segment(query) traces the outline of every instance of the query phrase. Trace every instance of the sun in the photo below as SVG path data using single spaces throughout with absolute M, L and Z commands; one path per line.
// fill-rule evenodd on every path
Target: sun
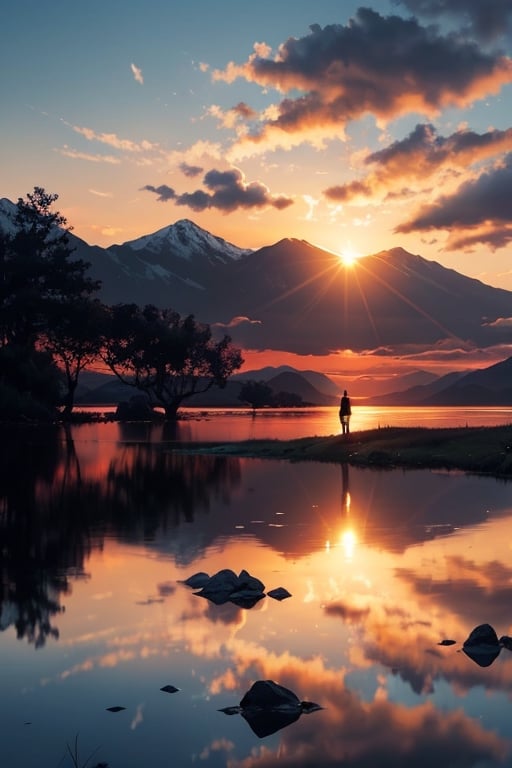
M 346 267 L 353 267 L 361 256 L 362 255 L 350 246 L 350 245 L 346 245 L 340 253 L 339 256 L 341 263 Z

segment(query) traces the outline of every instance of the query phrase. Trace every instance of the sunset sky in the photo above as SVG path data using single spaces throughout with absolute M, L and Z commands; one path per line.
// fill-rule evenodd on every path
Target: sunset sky
M 89 243 L 107 246 L 136 238 L 185 218 L 241 247 L 257 248 L 291 236 L 342 254 L 365 255 L 398 245 L 491 285 L 512 290 L 512 121 L 512 2 L 505 0 L 372 0 L 364 7 L 352 0 L 297 0 L 292 4 L 275 0 L 162 1 L 102 0 L 78 5 L 58 0 L 9 4 L 2 16 L 1 80 L 1 196 L 15 201 L 38 185 L 59 195 L 58 207 L 78 235 Z

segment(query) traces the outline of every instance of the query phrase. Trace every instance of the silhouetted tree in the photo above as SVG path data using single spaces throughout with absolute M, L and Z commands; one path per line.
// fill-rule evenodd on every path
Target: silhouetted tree
M 268 384 L 263 381 L 247 380 L 242 386 L 239 393 L 238 399 L 245 403 L 249 403 L 254 411 L 258 408 L 273 405 L 274 401 L 274 394 L 272 389 Z
M 55 308 L 56 317 L 52 316 L 46 332 L 41 337 L 40 342 L 44 348 L 50 352 L 63 371 L 66 390 L 63 399 L 63 417 L 68 419 L 73 409 L 75 393 L 81 371 L 98 359 L 102 343 L 101 331 L 104 326 L 108 310 L 103 304 L 96 300 L 92 300 L 87 297 L 82 297 L 66 306 L 65 313 L 59 308 Z
M 99 289 L 99 283 L 85 275 L 90 265 L 82 260 L 72 258 L 73 250 L 69 243 L 68 234 L 71 228 L 66 228 L 66 219 L 59 213 L 51 210 L 59 195 L 47 193 L 42 187 L 35 187 L 33 193 L 27 194 L 27 200 L 19 199 L 14 220 L 14 232 L 3 236 L 0 243 L 0 323 L 2 344 L 14 343 L 20 346 L 35 346 L 40 333 L 47 331 L 50 320 L 56 317 L 59 308 L 63 314 L 72 302 L 89 296 Z
M 89 264 L 73 257 L 66 220 L 60 213 L 51 209 L 59 196 L 46 192 L 42 187 L 35 187 L 33 192 L 18 200 L 12 231 L 2 233 L 0 237 L 0 345 L 2 352 L 0 363 L 0 410 L 14 416 L 36 416 L 38 410 L 52 409 L 59 403 L 61 394 L 55 394 L 64 380 L 67 384 L 67 405 L 72 404 L 77 375 L 83 367 L 85 349 L 90 351 L 94 336 L 99 337 L 98 330 L 85 341 L 84 334 L 91 329 L 86 319 L 89 315 L 88 303 L 100 284 L 86 275 Z M 64 367 L 65 377 L 61 376 L 57 366 L 50 364 L 53 358 Z
M 62 374 L 55 364 L 50 354 L 44 351 L 39 351 L 14 344 L 0 346 L 0 420 L 11 420 L 27 419 L 41 421 L 50 421 L 55 418 L 56 410 L 61 400 L 62 390 Z
M 304 401 L 300 395 L 296 393 L 281 391 L 275 395 L 274 400 L 275 407 L 286 408 L 300 407 L 305 405 Z
M 230 375 L 243 364 L 240 350 L 234 347 L 229 336 L 225 336 L 218 342 L 213 341 L 210 326 L 196 322 L 193 315 L 182 317 L 172 309 L 161 310 L 151 305 L 141 308 L 134 304 L 119 304 L 110 309 L 111 321 L 104 336 L 103 359 L 119 380 L 136 388 L 146 394 L 152 406 L 162 406 L 167 419 L 174 420 L 183 401 L 195 394 L 205 392 L 213 386 L 224 387 Z

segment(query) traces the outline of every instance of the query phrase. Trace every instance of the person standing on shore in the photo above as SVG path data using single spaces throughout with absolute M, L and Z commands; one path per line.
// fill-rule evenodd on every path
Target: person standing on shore
M 348 434 L 350 431 L 349 425 L 351 413 L 351 406 L 350 399 L 348 396 L 347 390 L 344 390 L 343 396 L 341 397 L 339 415 L 340 420 L 342 428 L 342 434 Z

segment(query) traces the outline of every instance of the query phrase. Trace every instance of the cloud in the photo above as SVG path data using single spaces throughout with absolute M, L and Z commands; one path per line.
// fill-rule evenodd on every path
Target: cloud
M 136 81 L 141 84 L 144 84 L 144 81 L 141 69 L 138 67 L 133 63 L 131 63 L 130 67 Z
M 396 16 L 384 17 L 369 8 L 360 8 L 347 25 L 311 26 L 309 34 L 301 38 L 290 38 L 281 44 L 276 55 L 271 57 L 267 49 L 258 48 L 241 66 L 232 62 L 223 70 L 214 70 L 213 79 L 232 82 L 238 77 L 288 95 L 278 104 L 259 130 L 244 137 L 243 141 L 255 144 L 273 139 L 278 144 L 284 136 L 294 135 L 296 144 L 308 132 L 323 130 L 325 136 L 339 136 L 348 122 L 373 113 L 380 121 L 388 121 L 413 111 L 431 116 L 448 106 L 464 107 L 489 94 L 498 92 L 503 85 L 512 81 L 512 62 L 508 57 L 484 53 L 474 44 L 454 35 L 443 36 L 433 27 L 423 27 L 413 18 L 407 20 Z
M 158 187 L 151 185 L 145 185 L 141 190 L 152 192 L 157 195 L 157 200 L 160 202 L 166 202 L 172 200 L 176 198 L 176 194 L 174 190 L 165 184 Z
M 261 320 L 253 320 L 246 316 L 237 316 L 230 319 L 229 322 L 225 323 L 218 322 L 213 324 L 213 326 L 221 328 L 234 328 L 244 324 L 255 325 L 261 325 Z
M 90 188 L 88 191 L 92 194 L 99 197 L 106 198 L 110 198 L 113 196 L 111 192 L 104 192 L 100 191 Z
M 467 26 L 468 33 L 484 41 L 490 41 L 504 34 L 512 28 L 512 8 L 510 0 L 459 0 L 394 0 L 396 5 L 402 5 L 417 15 L 429 18 L 447 16 L 456 20 L 461 19 Z
M 450 229 L 450 238 L 446 247 L 451 250 L 477 243 L 484 243 L 492 249 L 504 247 L 512 240 L 512 210 L 509 203 L 512 198 L 512 153 L 509 153 L 500 165 L 483 173 L 476 179 L 465 182 L 453 194 L 440 196 L 433 205 L 424 206 L 415 216 L 398 226 L 395 231 L 399 233 L 422 232 L 438 229 Z
M 203 172 L 203 168 L 199 166 L 195 165 L 191 165 L 186 162 L 182 162 L 179 166 L 180 169 L 184 175 L 191 178 L 195 177 L 199 175 Z
M 146 140 L 139 142 L 135 142 L 128 139 L 123 139 L 112 133 L 99 133 L 89 127 L 73 125 L 72 128 L 75 132 L 83 136 L 90 141 L 96 141 L 120 150 L 132 153 L 140 153 L 159 149 L 158 145 Z
M 512 317 L 501 317 L 490 323 L 484 323 L 486 326 L 495 328 L 499 330 L 503 329 L 504 330 L 509 331 L 512 327 Z
M 76 151 L 66 145 L 62 148 L 54 150 L 63 156 L 73 159 L 78 159 L 96 163 L 118 164 L 121 162 L 119 158 L 109 155 L 94 154 Z
M 490 130 L 481 134 L 464 129 L 459 130 L 447 137 L 440 136 L 433 124 L 418 124 L 406 138 L 392 143 L 388 147 L 368 155 L 364 160 L 364 165 L 374 168 L 365 178 L 328 188 L 323 192 L 327 198 L 334 201 L 345 202 L 360 198 L 367 198 L 384 193 L 387 199 L 397 196 L 404 196 L 411 191 L 400 186 L 396 192 L 390 192 L 394 185 L 402 185 L 406 181 L 416 179 L 422 182 L 440 172 L 449 173 L 454 177 L 474 164 L 512 150 L 512 129 L 502 130 Z
M 145 185 L 142 189 L 156 193 L 159 201 L 174 200 L 176 205 L 186 206 L 197 212 L 209 209 L 217 209 L 227 213 L 243 208 L 248 209 L 270 207 L 281 210 L 292 204 L 293 200 L 288 197 L 271 194 L 267 186 L 258 181 L 246 183 L 243 173 L 239 170 L 235 168 L 223 171 L 214 169 L 207 172 L 202 180 L 208 191 L 200 190 L 178 194 L 172 189 L 166 185 L 155 187 L 151 185 Z

